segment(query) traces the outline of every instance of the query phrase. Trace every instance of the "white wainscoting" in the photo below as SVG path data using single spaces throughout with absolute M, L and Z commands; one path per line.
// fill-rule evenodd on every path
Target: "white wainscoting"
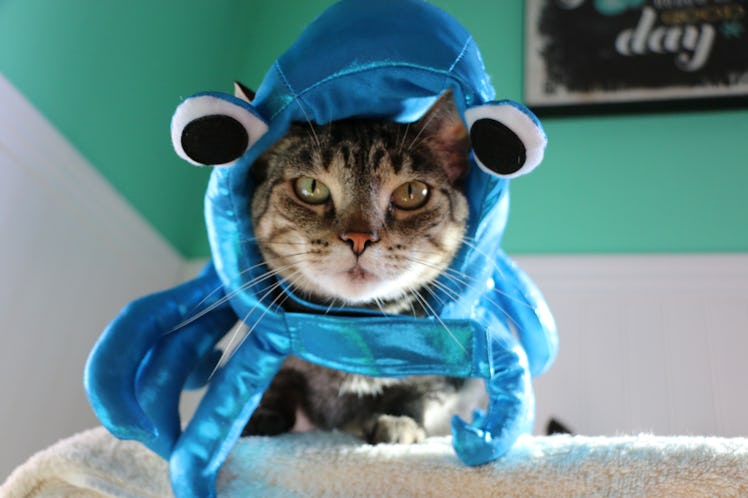
M 97 423 L 86 401 L 82 386 L 83 366 L 89 350 L 103 328 L 122 306 L 137 296 L 170 286 L 182 278 L 184 261 L 108 184 L 84 158 L 0 75 L 0 257 L 0 478 L 0 482 L 16 466 L 36 451 L 76 431 L 93 426 Z
M 523 257 L 517 260 L 542 289 L 556 318 L 560 336 L 560 352 L 557 362 L 548 373 L 535 380 L 538 403 L 538 432 L 542 431 L 549 417 L 555 416 L 575 431 L 591 435 L 649 432 L 665 435 L 688 434 L 693 435 L 748 436 L 748 399 L 745 392 L 748 375 L 748 254 L 735 255 L 587 256 Z

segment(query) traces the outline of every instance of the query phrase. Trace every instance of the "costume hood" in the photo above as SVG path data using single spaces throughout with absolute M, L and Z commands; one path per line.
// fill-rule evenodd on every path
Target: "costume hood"
M 515 267 L 508 270 L 513 274 L 504 276 L 493 255 L 501 253 L 500 244 L 508 213 L 508 179 L 531 171 L 541 160 L 547 139 L 536 117 L 522 105 L 508 101 L 496 101 L 478 49 L 470 34 L 446 13 L 420 0 L 345 0 L 327 9 L 269 69 L 251 103 L 221 93 L 202 93 L 182 102 L 172 120 L 172 137 L 177 153 L 194 164 L 220 165 L 213 170 L 205 201 L 206 216 L 213 261 L 238 316 L 251 324 L 251 316 L 268 313 L 250 284 L 264 273 L 249 214 L 254 186 L 249 170 L 257 157 L 285 134 L 293 122 L 313 122 L 319 124 L 352 117 L 385 119 L 403 123 L 417 121 L 444 91 L 451 90 L 471 138 L 471 167 L 464 184 L 470 210 L 466 239 L 451 268 L 481 285 L 456 284 L 454 279 L 444 281 L 450 295 L 432 295 L 430 305 L 442 319 L 475 317 L 476 307 L 486 305 L 489 294 L 503 286 L 510 299 L 500 303 L 503 322 L 511 322 L 518 286 L 504 280 L 514 277 Z M 528 306 L 550 324 L 551 319 L 541 298 L 529 303 L 520 295 L 521 306 Z M 352 314 L 369 315 L 369 311 L 340 309 L 329 312 L 349 321 Z M 532 368 L 535 374 L 545 369 L 553 355 L 547 354 Z M 309 310 L 316 306 L 304 303 Z

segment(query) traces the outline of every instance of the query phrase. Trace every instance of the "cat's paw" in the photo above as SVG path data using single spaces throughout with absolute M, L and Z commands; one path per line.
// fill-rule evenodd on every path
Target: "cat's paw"
M 426 436 L 425 430 L 413 419 L 407 416 L 379 415 L 373 422 L 371 428 L 367 432 L 367 441 L 371 444 L 387 443 L 400 444 L 411 444 L 418 443 L 424 440 Z
M 250 420 L 244 428 L 242 432 L 242 436 L 250 436 L 255 435 L 268 436 L 272 436 L 288 432 L 292 429 L 295 423 L 295 417 L 279 411 L 264 409 L 260 406 L 253 414 Z

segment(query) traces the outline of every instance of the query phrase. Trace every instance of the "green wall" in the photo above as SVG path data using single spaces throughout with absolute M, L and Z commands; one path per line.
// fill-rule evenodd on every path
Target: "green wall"
M 168 138 L 168 120 L 180 97 L 206 89 L 229 90 L 233 78 L 255 88 L 273 60 L 330 1 L 217 1 L 103 2 L 92 0 L 0 0 L 0 71 L 4 72 L 149 220 L 187 257 L 207 255 L 200 199 L 206 172 L 184 166 L 172 153 Z M 748 194 L 748 110 L 544 119 L 550 141 L 544 164 L 531 175 L 512 182 L 512 212 L 505 247 L 514 253 L 705 252 L 748 251 Z M 500 98 L 522 99 L 522 1 L 441 0 L 433 2 L 456 16 L 475 35 Z
M 192 257 L 204 230 L 202 219 L 202 196 L 208 172 L 188 166 L 174 155 L 169 136 L 170 117 L 181 98 L 206 88 L 230 88 L 241 49 L 236 40 L 240 24 L 236 14 L 240 0 L 209 2 L 197 0 L 144 0 L 112 1 L 86 0 L 0 0 L 0 70 L 77 148 L 142 215 L 182 254 Z

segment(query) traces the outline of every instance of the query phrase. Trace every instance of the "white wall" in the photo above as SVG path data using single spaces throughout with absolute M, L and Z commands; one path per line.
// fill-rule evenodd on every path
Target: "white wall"
M 560 354 L 553 368 L 535 382 L 538 399 L 538 429 L 542 430 L 549 417 L 555 416 L 579 433 L 594 435 L 648 432 L 667 435 L 680 434 L 734 436 L 748 436 L 748 399 L 745 394 L 748 370 L 748 255 L 659 256 L 579 256 L 519 258 L 521 266 L 531 274 L 541 288 L 558 322 L 560 338 Z
M 82 389 L 82 370 L 89 350 L 103 328 L 122 306 L 134 297 L 170 286 L 182 277 L 183 261 L 129 206 L 24 98 L 0 74 L 0 255 L 0 445 L 0 482 L 16 466 L 36 451 L 63 437 L 97 424 Z

